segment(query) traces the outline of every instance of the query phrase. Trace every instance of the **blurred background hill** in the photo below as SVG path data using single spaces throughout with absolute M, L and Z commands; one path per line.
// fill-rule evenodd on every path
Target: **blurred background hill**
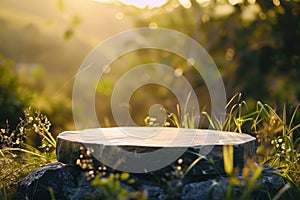
M 11 1 L 7 0 L 1 0 L 0 15 L 1 30 L 0 34 L 1 40 L 0 51 L 8 58 L 12 58 L 19 64 L 42 65 L 49 80 L 53 80 L 51 76 L 59 77 L 63 75 L 64 78 L 73 76 L 83 60 L 89 52 L 92 49 L 99 43 L 110 36 L 132 27 L 133 23 L 128 20 L 117 20 L 115 16 L 118 12 L 118 8 L 105 4 L 101 4 L 93 1 L 88 1 L 82 0 L 78 1 L 63 1 L 64 7 L 61 11 L 58 6 L 58 1 L 43 0 L 39 1 L 32 0 L 20 1 L 15 0 Z M 65 34 L 70 34 L 70 39 L 66 41 Z M 75 36 L 71 38 L 71 33 Z
M 120 20 L 116 19 L 116 14 L 120 12 L 118 7 L 99 3 L 92 1 L 79 0 L 75 1 L 54 1 L 44 0 L 40 1 L 32 0 L 21 1 L 15 0 L 0 0 L 0 50 L 2 57 L 2 71 L 0 76 L 4 76 L 4 60 L 10 60 L 14 62 L 9 68 L 10 76 L 7 74 L 13 81 L 19 80 L 15 87 L 6 83 L 7 88 L 3 88 L 1 92 L 2 101 L 0 116 L 2 128 L 8 118 L 11 124 L 15 124 L 25 107 L 30 106 L 43 110 L 49 114 L 50 118 L 59 130 L 68 127 L 68 122 L 71 122 L 69 128 L 73 127 L 72 123 L 71 102 L 72 88 L 73 80 L 81 63 L 91 50 L 102 41 L 112 35 L 133 27 L 132 21 L 128 19 Z M 10 90 L 10 93 L 19 93 L 18 90 L 22 90 L 22 94 L 12 95 L 8 97 L 4 90 Z M 31 96 L 25 102 L 19 98 L 25 95 Z M 11 103 L 11 99 L 16 97 L 17 103 Z M 4 82 L 1 87 L 6 87 Z M 23 90 L 31 90 L 26 92 Z

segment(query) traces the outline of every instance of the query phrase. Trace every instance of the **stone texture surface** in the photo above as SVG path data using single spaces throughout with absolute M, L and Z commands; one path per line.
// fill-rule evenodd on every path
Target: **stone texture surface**
M 216 200 L 220 199 L 225 196 L 228 186 L 228 177 L 224 176 L 216 179 L 212 179 L 205 181 L 186 184 L 183 188 L 182 193 L 182 200 L 204 200 L 209 199 Z M 255 191 L 252 195 L 253 199 L 262 200 L 266 199 L 266 196 L 269 195 L 274 196 L 285 184 L 284 180 L 280 177 L 274 174 L 275 169 L 268 166 L 264 166 L 261 178 L 255 182 L 260 185 L 260 189 Z M 239 190 L 235 190 L 234 193 L 237 199 L 240 195 Z M 243 184 L 244 178 L 241 175 L 237 177 Z M 243 187 L 245 186 L 240 186 Z
M 56 200 L 70 199 L 75 200 L 83 199 L 90 194 L 94 194 L 101 195 L 101 190 L 90 187 L 90 182 L 85 180 L 87 179 L 83 176 L 82 176 L 80 168 L 66 166 L 63 164 L 58 162 L 56 163 L 52 163 L 36 169 L 18 183 L 18 187 L 17 189 L 20 194 L 18 198 L 23 199 L 37 200 L 44 199 L 51 199 L 49 188 L 53 189 L 52 190 Z
M 98 186 L 97 188 L 91 187 L 91 181 L 87 180 L 86 177 L 81 169 L 75 166 L 67 166 L 64 164 L 58 162 L 52 163 L 36 169 L 23 179 L 19 181 L 17 190 L 19 194 L 18 197 L 19 200 L 51 200 L 51 197 L 49 188 L 51 188 L 54 196 L 56 200 L 71 200 L 94 199 L 103 199 L 103 194 L 102 190 Z M 141 189 L 147 191 L 148 197 L 149 200 L 163 199 L 164 195 L 163 191 L 160 187 L 151 185 L 142 185 Z M 120 183 L 122 188 L 124 188 L 129 191 L 135 191 L 131 186 Z
M 91 181 L 86 180 L 80 168 L 72 166 L 67 166 L 58 162 L 56 163 L 52 163 L 36 169 L 30 174 L 18 183 L 18 187 L 19 199 L 24 199 L 37 200 L 41 199 L 46 200 L 51 199 L 49 188 L 52 188 L 56 200 L 73 200 L 86 199 L 94 197 L 98 199 L 102 199 L 103 195 L 101 188 L 94 188 L 90 186 Z M 176 189 L 179 194 L 176 199 L 190 200 L 213 199 L 219 199 L 224 196 L 225 193 L 228 186 L 228 177 L 224 176 L 218 176 L 213 178 L 211 177 L 202 178 L 202 181 L 184 184 Z M 269 172 L 273 171 L 276 169 L 266 166 L 263 167 L 262 178 L 257 182 L 261 184 L 262 188 L 254 193 L 255 199 L 265 199 L 266 195 L 264 191 L 268 191 L 270 196 L 274 196 L 285 184 L 282 178 Z M 167 195 L 173 194 L 173 192 L 165 191 L 163 186 L 159 184 L 155 185 L 148 184 L 154 177 L 150 174 L 146 175 L 139 174 L 136 178 L 134 173 L 133 175 L 139 184 L 141 184 L 141 188 L 148 191 L 148 196 L 150 200 L 170 199 L 174 199 L 174 196 L 171 197 Z M 173 181 L 175 184 L 171 184 L 169 189 L 174 189 L 178 183 L 182 183 L 180 179 Z M 132 187 L 121 183 L 121 187 L 125 188 L 130 191 L 135 191 Z M 239 180 L 243 180 L 243 176 L 239 176 Z M 200 175 L 204 177 L 208 175 Z
M 69 131 L 61 133 L 57 139 L 57 160 L 70 165 L 74 165 L 80 153 L 79 150 L 81 146 L 89 147 L 94 149 L 93 156 L 102 158 L 110 163 L 110 159 L 120 157 L 121 153 L 111 146 L 118 146 L 123 150 L 140 153 L 148 152 L 157 150 L 161 148 L 170 148 L 175 151 L 183 149 L 185 153 L 180 157 L 184 160 L 183 167 L 187 167 L 200 155 L 204 155 L 214 160 L 217 170 L 206 160 L 202 160 L 196 164 L 194 168 L 190 171 L 189 175 L 199 175 L 223 173 L 223 155 L 222 151 L 223 145 L 234 145 L 234 158 L 235 166 L 242 167 L 244 162 L 245 157 L 252 157 L 255 152 L 255 138 L 249 135 L 245 134 L 196 129 L 161 128 L 145 127 L 122 127 L 122 129 L 116 128 L 89 129 L 81 131 Z M 144 138 L 132 137 L 132 135 L 142 135 L 153 134 L 152 131 L 160 133 L 149 138 Z M 122 165 L 126 166 L 126 158 L 121 157 Z M 169 166 L 177 165 L 175 160 L 175 162 Z M 95 163 L 100 159 L 94 159 Z M 113 162 L 110 166 L 114 166 Z M 154 160 L 153 162 L 160 162 Z

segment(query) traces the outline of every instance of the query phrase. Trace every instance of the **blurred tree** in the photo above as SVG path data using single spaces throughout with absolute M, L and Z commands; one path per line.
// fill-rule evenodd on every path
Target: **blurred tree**
M 57 48 L 58 43 L 55 38 L 43 33 L 38 25 L 34 22 L 29 22 L 26 25 L 26 19 L 20 31 L 15 31 L 15 24 L 8 18 L 0 19 L 1 29 L 1 37 L 4 37 L 0 42 L 1 47 L 5 57 L 0 52 L 0 128 L 5 127 L 7 120 L 11 129 L 14 129 L 19 121 L 19 117 L 23 117 L 23 111 L 29 107 L 42 112 L 46 112 L 50 119 L 55 125 L 51 129 L 57 134 L 61 131 L 67 128 L 73 127 L 71 104 L 71 100 L 68 96 L 67 92 L 63 93 L 54 86 L 46 82 L 47 75 L 43 70 L 44 65 L 51 64 L 51 68 L 57 71 L 58 67 L 64 64 L 58 64 L 51 61 L 46 64 L 42 63 L 46 53 L 54 52 Z M 76 31 L 76 28 L 80 25 L 82 20 L 77 14 L 71 13 L 65 9 L 65 0 L 56 0 L 57 4 L 57 8 L 60 14 L 57 18 L 50 19 L 46 22 L 49 25 L 63 21 L 66 26 L 62 35 L 66 42 L 72 39 Z M 75 63 L 74 55 L 81 54 L 73 52 L 70 56 Z M 49 40 L 48 43 L 44 43 L 46 36 Z M 14 58 L 15 62 L 4 57 Z M 62 68 L 59 68 L 60 73 L 64 72 Z M 18 35 L 18 32 L 22 32 L 22 36 Z M 13 43 L 8 41 L 14 41 Z M 64 85 L 61 89 L 65 87 Z
M 45 91 L 45 84 L 42 79 L 43 75 L 41 68 L 37 67 L 36 69 L 26 70 L 19 66 L 17 72 L 14 61 L 7 59 L 0 53 L 0 128 L 6 127 L 8 121 L 11 130 L 13 130 L 19 122 L 20 118 L 24 118 L 24 110 L 29 107 L 47 114 L 51 122 L 55 125 L 51 127 L 51 131 L 55 131 L 54 135 L 72 126 L 72 121 L 71 100 L 65 96 L 66 94 L 57 93 L 55 94 L 51 91 Z M 51 98 L 48 97 L 52 94 Z
M 153 27 L 157 26 L 177 30 L 186 34 L 198 41 L 208 52 L 212 57 L 222 74 L 225 84 L 228 96 L 232 96 L 238 92 L 242 92 L 246 98 L 254 100 L 261 100 L 273 104 L 285 102 L 292 103 L 298 102 L 300 98 L 300 82 L 299 78 L 300 72 L 300 50 L 299 46 L 300 42 L 300 6 L 299 1 L 285 1 L 275 0 L 271 1 L 239 0 L 216 0 L 212 1 L 208 0 L 169 0 L 165 5 L 159 8 L 144 10 L 138 10 L 132 7 L 126 10 L 129 13 L 141 12 L 135 19 L 137 27 L 143 27 L 148 26 Z M 184 75 L 189 77 L 193 80 L 199 80 L 194 83 L 195 88 L 204 88 L 204 83 L 199 76 L 192 71 L 190 67 L 182 62 L 176 62 L 175 57 L 167 61 L 170 66 L 174 66 L 174 60 L 176 65 L 182 67 Z M 161 52 L 154 52 L 152 58 L 157 58 L 161 61 L 163 56 L 157 56 Z M 131 12 L 133 8 L 135 12 Z
M 18 78 L 13 71 L 14 62 L 10 60 L 5 59 L 1 53 L 0 55 L 0 127 L 2 128 L 6 127 L 6 122 L 9 121 L 10 129 L 14 129 L 19 121 L 19 118 L 23 116 L 23 109 L 28 106 L 30 101 L 31 97 L 26 94 L 21 86 L 20 86 Z
M 236 73 L 237 81 L 243 89 L 248 97 L 252 97 L 258 99 L 266 99 L 272 103 L 287 102 L 292 103 L 299 102 L 300 96 L 300 82 L 298 78 L 300 74 L 300 51 L 299 47 L 300 41 L 300 7 L 299 2 L 277 1 L 273 0 L 273 5 L 271 1 L 259 1 L 258 5 L 260 6 L 261 10 L 253 23 L 245 29 L 247 38 L 245 38 L 246 48 L 242 49 L 242 54 L 239 61 L 239 66 Z

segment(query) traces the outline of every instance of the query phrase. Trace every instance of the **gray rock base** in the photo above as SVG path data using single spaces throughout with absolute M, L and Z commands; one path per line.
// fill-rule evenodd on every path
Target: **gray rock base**
M 89 199 L 97 197 L 97 199 L 103 199 L 103 194 L 100 188 L 94 188 L 90 186 L 91 181 L 86 180 L 86 176 L 83 176 L 83 172 L 79 167 L 69 166 L 56 162 L 58 163 L 52 163 L 36 169 L 30 174 L 18 183 L 18 187 L 19 199 L 24 199 L 37 200 L 41 199 L 46 200 L 51 198 L 49 187 L 50 189 L 51 187 L 52 193 L 56 200 L 68 199 L 72 200 Z M 171 191 L 166 191 L 166 188 L 162 185 L 155 185 L 147 184 L 151 182 L 151 175 L 146 175 L 140 174 L 137 176 L 133 175 L 140 184 L 142 189 L 148 191 L 148 199 L 182 199 L 184 200 L 219 199 L 224 196 L 228 185 L 228 177 L 224 176 L 202 178 L 202 181 L 183 184 L 184 181 L 180 179 L 175 180 L 168 186 Z M 267 192 L 272 198 L 285 184 L 282 178 L 269 172 L 275 170 L 265 165 L 262 176 L 258 183 L 261 183 L 262 188 L 260 190 L 253 192 L 254 199 L 265 199 Z M 134 189 L 130 186 L 124 184 L 120 186 L 130 191 L 134 191 Z M 242 180 L 242 176 L 237 177 Z M 239 196 L 238 191 L 235 195 Z
M 209 199 L 214 200 L 222 199 L 225 195 L 228 187 L 228 177 L 220 177 L 217 179 L 212 179 L 205 181 L 186 184 L 183 188 L 182 193 L 182 200 L 205 200 Z M 285 183 L 283 179 L 277 175 L 270 173 L 275 169 L 268 166 L 264 166 L 264 170 L 261 178 L 257 182 L 258 185 L 260 185 L 260 189 L 255 191 L 251 195 L 251 199 L 262 199 L 260 200 L 266 199 L 267 195 L 271 195 L 272 197 L 283 187 Z M 241 191 L 236 188 L 233 192 L 234 195 L 238 200 L 241 195 Z M 243 182 L 244 178 L 241 176 L 236 177 Z M 241 190 L 243 187 L 241 185 Z

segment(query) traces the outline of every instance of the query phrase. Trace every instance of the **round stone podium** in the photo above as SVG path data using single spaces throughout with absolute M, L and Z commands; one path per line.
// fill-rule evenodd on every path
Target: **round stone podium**
M 80 147 L 86 147 L 92 149 L 92 155 L 96 163 L 106 165 L 111 168 L 115 168 L 120 171 L 126 171 L 139 173 L 159 170 L 162 168 L 175 165 L 179 158 L 183 160 L 182 167 L 191 165 L 196 158 L 203 155 L 214 160 L 219 172 L 223 172 L 223 145 L 234 145 L 234 165 L 242 168 L 245 157 L 252 157 L 255 153 L 255 138 L 247 134 L 201 129 L 191 129 L 163 127 L 114 127 L 112 128 L 99 128 L 76 131 L 66 131 L 61 133 L 57 138 L 57 160 L 63 163 L 71 165 L 75 165 L 77 159 L 78 159 Z M 216 170 L 207 161 L 203 161 L 196 164 L 189 173 L 192 175 L 211 174 L 215 174 Z M 148 157 L 142 161 L 143 157 L 148 154 L 153 154 L 158 153 L 153 156 Z M 140 161 L 141 169 L 133 170 Z M 129 158 L 125 157 L 130 154 Z

